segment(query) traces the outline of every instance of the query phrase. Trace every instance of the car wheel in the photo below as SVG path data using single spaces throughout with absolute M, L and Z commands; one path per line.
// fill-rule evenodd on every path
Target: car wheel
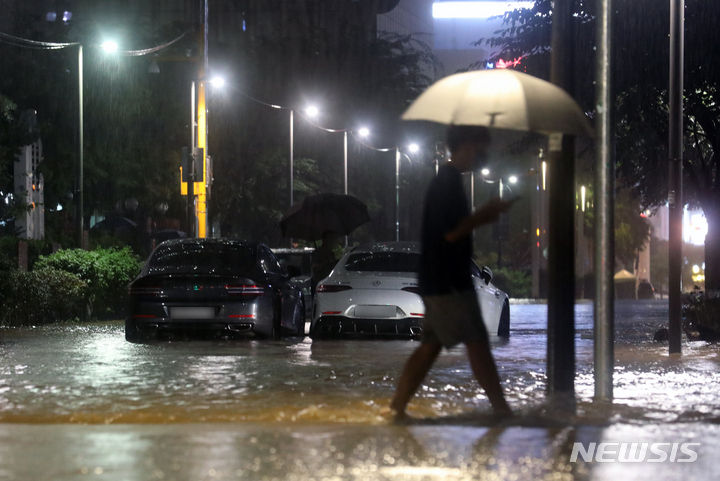
M 509 305 L 506 300 L 503 306 L 499 324 L 498 329 L 498 337 L 509 337 L 510 333 L 510 310 Z
M 271 337 L 273 340 L 277 340 L 281 338 L 282 333 L 281 322 L 281 310 L 277 307 L 273 307 L 273 325 L 271 333 Z
M 323 337 L 320 333 L 318 328 L 317 327 L 317 322 L 313 324 L 311 321 L 310 332 L 309 330 L 309 335 L 313 340 L 315 339 L 319 339 Z

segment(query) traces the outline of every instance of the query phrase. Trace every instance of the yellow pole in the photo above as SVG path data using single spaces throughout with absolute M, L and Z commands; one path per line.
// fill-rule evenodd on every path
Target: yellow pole
M 198 91 L 197 126 L 197 145 L 203 152 L 202 160 L 203 182 L 197 182 L 195 185 L 195 192 L 197 195 L 197 209 L 196 213 L 198 225 L 197 238 L 207 238 L 207 209 L 206 196 L 207 174 L 208 176 L 206 159 L 207 153 L 207 126 L 205 86 L 205 81 L 200 81 Z

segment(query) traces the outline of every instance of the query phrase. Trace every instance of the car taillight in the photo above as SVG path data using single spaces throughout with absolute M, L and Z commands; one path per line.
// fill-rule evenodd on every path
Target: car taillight
M 262 296 L 264 293 L 264 288 L 260 286 L 254 285 L 226 285 L 225 287 L 229 295 L 255 296 Z
M 352 289 L 352 287 L 345 285 L 320 285 L 316 287 L 316 292 L 321 293 L 332 293 L 344 291 Z
M 158 296 L 162 293 L 162 287 L 129 287 L 129 294 L 132 295 Z
M 420 291 L 419 287 L 415 286 L 410 286 L 412 287 L 405 287 L 401 289 L 403 291 L 412 292 L 412 293 L 420 295 Z

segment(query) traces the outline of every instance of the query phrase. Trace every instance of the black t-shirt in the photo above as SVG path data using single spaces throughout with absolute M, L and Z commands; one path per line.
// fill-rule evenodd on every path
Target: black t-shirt
M 447 242 L 444 237 L 457 226 L 461 219 L 471 214 L 463 185 L 461 172 L 447 164 L 439 168 L 438 174 L 431 184 L 426 197 L 424 208 L 422 234 L 422 255 L 419 272 L 419 285 L 422 296 L 449 294 L 453 291 L 462 291 L 474 289 L 471 270 L 471 261 L 473 253 L 472 237 L 468 236 L 454 243 Z

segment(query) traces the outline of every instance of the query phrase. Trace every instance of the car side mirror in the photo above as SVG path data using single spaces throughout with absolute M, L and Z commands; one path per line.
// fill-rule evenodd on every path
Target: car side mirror
M 297 266 L 291 265 L 286 267 L 286 270 L 288 274 L 289 278 L 293 278 L 301 276 L 302 274 L 301 270 Z
M 485 266 L 484 265 L 481 271 L 481 278 L 485 281 L 486 285 L 490 283 L 493 277 L 492 271 L 491 271 L 489 267 Z

